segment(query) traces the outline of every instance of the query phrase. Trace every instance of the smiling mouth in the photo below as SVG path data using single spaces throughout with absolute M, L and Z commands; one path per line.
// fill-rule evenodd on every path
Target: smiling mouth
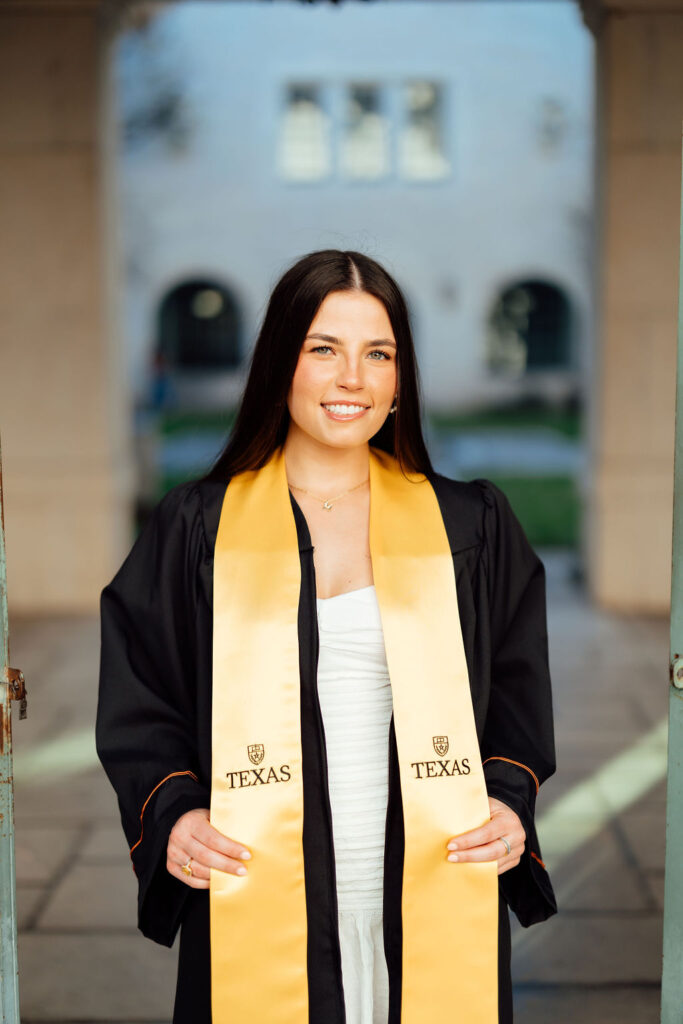
M 359 403 L 321 403 L 321 406 L 326 412 L 330 416 L 337 419 L 353 419 L 362 415 L 370 407 Z

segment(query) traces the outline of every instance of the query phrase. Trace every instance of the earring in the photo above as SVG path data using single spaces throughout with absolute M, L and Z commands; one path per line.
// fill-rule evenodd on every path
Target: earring
M 395 397 L 394 403 L 392 406 L 389 411 L 389 413 L 393 413 L 397 410 L 396 395 Z

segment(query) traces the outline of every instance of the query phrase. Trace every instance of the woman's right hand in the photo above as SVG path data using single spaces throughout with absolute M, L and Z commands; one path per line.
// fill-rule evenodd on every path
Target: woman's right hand
M 225 836 L 210 824 L 208 807 L 188 811 L 177 820 L 171 831 L 167 846 L 167 869 L 170 874 L 194 889 L 208 889 L 210 884 L 210 867 L 240 875 L 248 873 L 244 860 L 251 859 L 251 853 L 241 844 Z M 192 875 L 186 875 L 181 867 L 191 859 Z

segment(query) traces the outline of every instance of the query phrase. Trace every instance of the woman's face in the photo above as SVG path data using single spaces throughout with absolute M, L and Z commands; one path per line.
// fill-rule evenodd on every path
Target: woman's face
M 334 291 L 326 296 L 310 326 L 302 346 L 287 401 L 293 424 L 320 442 L 335 447 L 357 446 L 368 442 L 385 421 L 397 390 L 396 343 L 387 312 L 382 302 L 366 292 L 350 291 Z M 342 406 L 332 410 L 328 406 Z

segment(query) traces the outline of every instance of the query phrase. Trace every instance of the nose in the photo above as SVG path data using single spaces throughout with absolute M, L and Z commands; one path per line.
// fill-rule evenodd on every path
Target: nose
M 340 364 L 340 369 L 338 374 L 336 383 L 340 387 L 352 390 L 358 390 L 364 387 L 362 355 L 360 354 L 354 356 L 345 354 Z

